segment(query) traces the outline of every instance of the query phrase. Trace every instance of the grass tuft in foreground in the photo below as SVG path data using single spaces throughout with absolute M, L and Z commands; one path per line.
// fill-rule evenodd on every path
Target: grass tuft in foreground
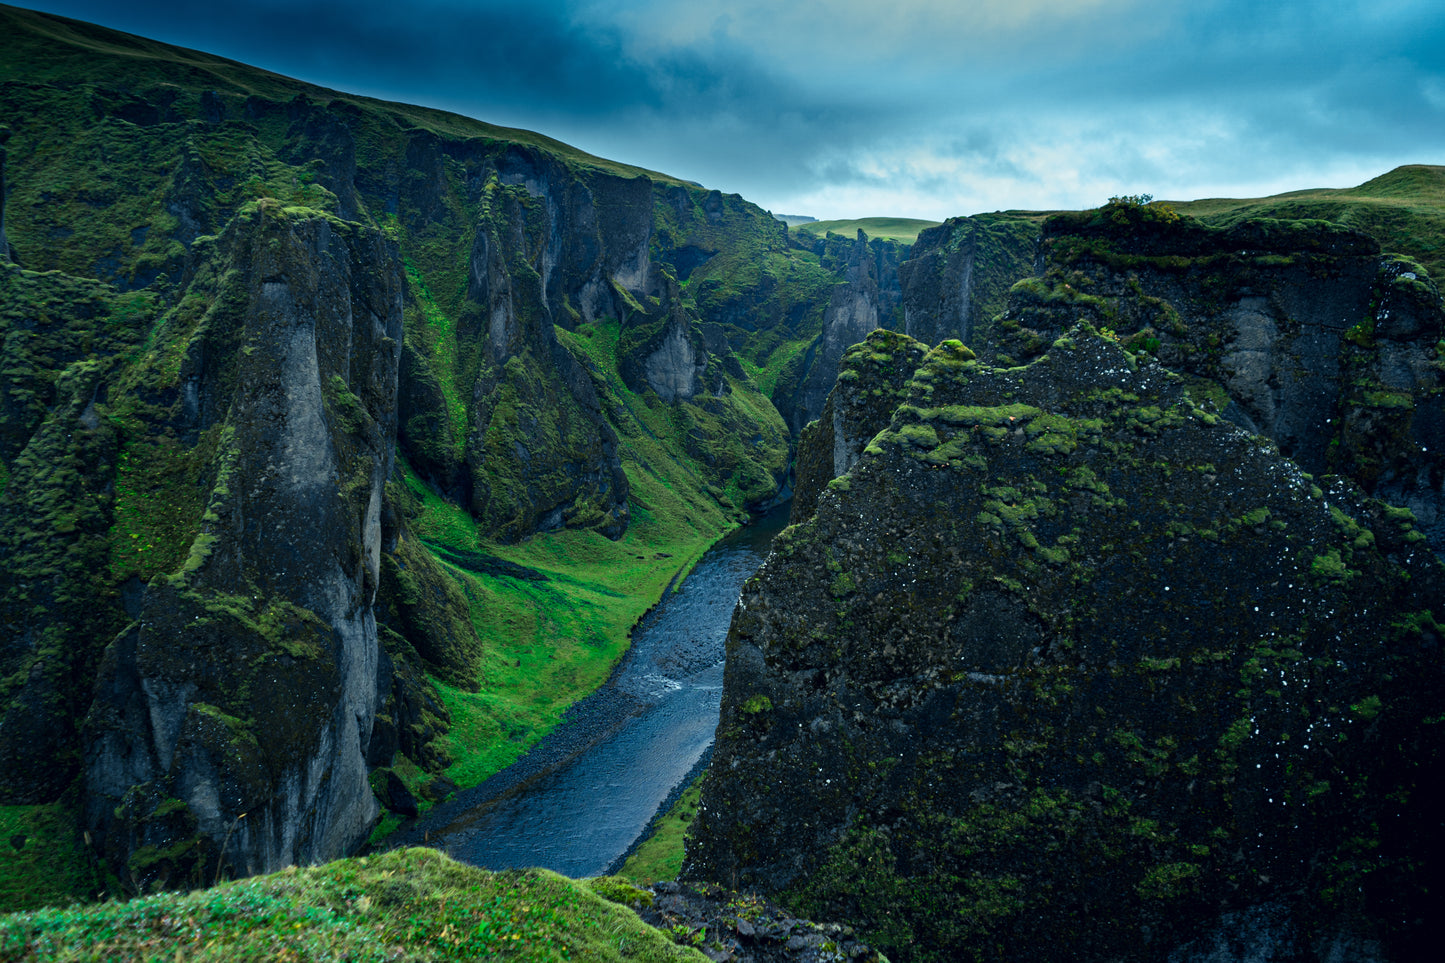
M 413 848 L 301 870 L 293 869 L 184 894 L 164 893 L 126 902 L 18 913 L 0 917 L 0 961 L 150 960 L 231 961 L 243 960 L 354 961 L 513 959 L 521 960 L 674 961 L 705 959 L 695 950 L 674 945 L 664 934 L 642 922 L 631 910 L 606 900 L 585 886 L 545 870 L 491 872 L 461 864 L 431 849 Z

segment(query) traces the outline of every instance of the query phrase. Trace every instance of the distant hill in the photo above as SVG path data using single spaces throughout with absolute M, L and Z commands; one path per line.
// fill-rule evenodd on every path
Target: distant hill
M 1189 214 L 1215 226 L 1228 226 L 1253 216 L 1295 220 L 1320 219 L 1365 231 L 1375 237 L 1388 252 L 1404 254 L 1420 262 L 1435 279 L 1445 276 L 1445 250 L 1440 243 L 1445 234 L 1445 165 L 1404 165 L 1351 189 L 1307 189 L 1254 199 L 1216 198 L 1170 203 L 1180 213 Z
M 786 214 L 773 215 L 776 219 L 785 223 L 790 227 L 794 227 L 809 223 L 815 223 L 818 219 L 808 215 Z
M 860 229 L 871 238 L 883 238 L 909 244 L 914 242 L 921 231 L 939 224 L 941 222 L 907 218 L 870 217 L 861 219 L 812 221 L 799 225 L 789 225 L 818 236 L 824 236 L 830 232 L 852 236 Z

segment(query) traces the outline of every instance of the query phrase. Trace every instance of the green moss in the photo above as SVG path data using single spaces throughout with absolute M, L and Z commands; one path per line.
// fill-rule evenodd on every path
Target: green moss
M 1372 721 L 1379 715 L 1383 707 L 1383 702 L 1378 695 L 1372 694 L 1350 706 L 1351 712 L 1358 718 L 1364 721 Z
M 1198 863 L 1180 861 L 1157 865 L 1149 868 L 1142 879 L 1136 886 L 1136 890 L 1144 899 L 1176 899 L 1190 890 L 1192 881 L 1200 875 L 1202 868 Z
M 89 851 L 76 812 L 61 802 L 42 805 L 0 805 L 0 912 L 8 913 L 92 898 L 100 885 L 93 854 Z
M 225 961 L 245 958 L 391 960 L 399 953 L 413 959 L 468 960 L 505 956 L 532 960 L 673 961 L 705 959 L 698 952 L 673 945 L 667 937 L 591 888 L 544 870 L 495 873 L 460 864 L 435 851 L 417 848 L 258 877 L 189 893 L 163 893 L 128 902 L 39 911 L 0 917 L 0 946 L 39 949 L 48 959 L 144 959 L 161 947 L 184 947 L 188 960 Z

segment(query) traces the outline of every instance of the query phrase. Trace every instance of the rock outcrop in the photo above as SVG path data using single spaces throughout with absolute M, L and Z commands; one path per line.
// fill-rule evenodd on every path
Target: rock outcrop
M 864 341 L 849 348 L 841 358 L 835 386 L 824 405 L 821 416 L 805 428 L 800 439 L 796 464 L 796 478 L 790 521 L 795 525 L 811 517 L 818 497 L 831 480 L 847 473 L 863 454 L 870 440 L 888 425 L 897 406 L 906 400 L 909 381 L 927 353 L 927 346 L 909 336 L 884 329 L 874 329 Z
M 901 289 L 902 323 L 897 329 L 931 346 L 949 338 L 961 340 L 985 357 L 990 357 L 997 338 L 993 319 L 1002 310 L 1010 285 L 1034 272 L 1041 214 L 1006 213 L 957 218 L 921 232 L 897 272 Z
M 403 274 L 394 247 L 382 235 L 321 216 L 289 214 L 273 201 L 236 220 L 217 242 L 214 265 L 228 270 L 214 290 L 215 300 L 188 340 L 179 345 L 181 398 L 168 429 L 213 445 L 200 528 L 179 571 L 154 578 L 136 593 L 137 619 L 109 646 L 100 666 L 89 720 L 85 766 L 87 818 L 101 851 L 138 885 L 203 872 L 255 873 L 343 856 L 364 840 L 378 814 L 365 759 L 379 702 L 381 652 L 372 608 L 381 576 L 383 494 L 394 452 L 397 372 L 401 342 Z
M 956 333 L 983 357 L 1005 366 L 1033 358 L 1079 318 L 1188 377 L 1194 396 L 1250 432 L 1266 434 L 1307 471 L 1341 473 L 1387 501 L 1409 507 L 1437 551 L 1445 551 L 1445 445 L 1445 376 L 1439 344 L 1445 325 L 1439 292 L 1422 268 L 1405 257 L 1382 255 L 1378 241 L 1360 232 L 1319 221 L 1247 220 L 1221 229 L 1176 215 L 1169 207 L 1119 200 L 1095 211 L 1056 215 L 1043 222 L 1033 276 L 1011 284 L 1001 312 L 985 321 L 963 308 L 957 290 L 970 287 L 980 251 L 1022 266 L 1020 249 L 999 243 L 999 227 L 953 221 L 920 237 L 913 259 L 901 268 L 909 333 Z M 974 319 L 967 327 L 957 322 L 961 312 Z
M 1343 479 L 1311 478 L 1270 443 L 1193 404 L 1183 379 L 1084 326 L 1073 328 L 1025 367 L 991 368 L 954 340 L 933 349 L 911 377 L 906 400 L 852 468 L 820 491 L 812 517 L 778 536 L 773 554 L 744 590 L 731 628 L 719 737 L 684 873 L 783 896 L 805 914 L 854 923 L 880 950 L 919 959 L 1154 959 L 1207 957 L 1214 943 L 1260 942 L 1278 958 L 1323 958 L 1342 946 L 1393 959 L 1415 959 L 1430 911 L 1432 868 L 1420 855 L 1440 845 L 1442 630 L 1436 619 L 1445 577 L 1408 511 L 1365 497 Z M 838 387 L 834 406 L 867 387 Z
M 870 332 L 893 320 L 891 316 L 897 303 L 897 270 L 873 251 L 864 232 L 860 230 L 847 253 L 845 281 L 832 289 L 822 323 L 822 330 L 809 349 L 807 370 L 790 404 L 790 425 L 795 433 L 819 417 L 837 375 L 839 363 L 848 347 L 862 341 Z M 880 269 L 893 267 L 880 288 Z M 833 238 L 821 242 L 826 257 L 826 246 Z M 885 294 L 891 280 L 894 290 Z

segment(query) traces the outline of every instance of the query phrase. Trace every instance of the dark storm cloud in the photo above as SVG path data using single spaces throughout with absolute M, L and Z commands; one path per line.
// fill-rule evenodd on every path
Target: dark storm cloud
M 1119 191 L 1191 196 L 1213 191 L 1245 195 L 1375 175 L 1396 164 L 1445 160 L 1445 7 L 1425 0 L 1276 0 L 1202 0 L 1177 5 L 1133 0 L 1027 0 L 959 5 L 951 0 L 903 0 L 885 9 L 873 0 L 546 0 L 529 4 L 449 0 L 196 4 L 38 0 L 36 7 L 220 54 L 328 86 L 451 109 L 495 123 L 532 128 L 596 153 L 738 192 L 774 208 L 833 217 L 885 212 L 937 217 L 999 207 L 1083 206 Z
M 238 4 L 179 4 L 162 0 L 129 0 L 124 4 L 87 0 L 59 1 L 35 6 L 66 15 L 217 53 L 330 86 L 385 88 L 404 96 L 489 98 L 516 110 L 565 106 L 567 110 L 609 112 L 639 104 L 656 104 L 659 96 L 646 70 L 620 56 L 616 34 L 574 27 L 543 5 L 512 3 L 386 3 L 284 2 L 268 0 Z

